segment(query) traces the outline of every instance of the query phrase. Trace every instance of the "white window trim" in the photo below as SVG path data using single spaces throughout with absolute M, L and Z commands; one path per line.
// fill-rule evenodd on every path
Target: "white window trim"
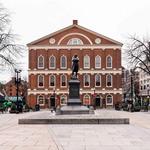
M 90 75 L 89 74 L 85 74 L 83 75 L 84 87 L 90 87 Z M 85 86 L 85 75 L 88 75 L 89 77 L 89 86 Z
M 66 88 L 67 86 L 67 76 L 65 74 L 62 74 L 60 77 L 60 87 L 62 88 Z M 64 75 L 65 76 L 66 82 L 66 86 L 62 86 L 62 76 Z
M 106 77 L 106 87 L 109 87 L 107 88 L 112 87 L 113 87 L 113 76 L 111 74 L 107 74 Z M 111 77 L 111 86 L 107 86 L 107 78 L 108 80 L 107 76 L 110 75 Z
M 44 57 L 45 56 L 42 55 L 38 56 L 38 64 L 37 65 L 38 69 L 44 69 Z M 43 67 L 40 67 L 39 64 L 39 58 L 42 57 L 43 59 Z
M 88 105 L 90 105 L 91 96 L 89 94 L 85 94 L 83 98 L 83 103 L 84 101 L 86 96 L 90 97 L 89 98 L 89 102 Z M 83 105 L 85 105 L 84 102 Z
M 88 40 L 88 43 L 89 41 L 90 45 L 93 45 L 92 41 L 86 36 L 84 34 L 78 33 L 70 33 L 64 36 L 58 41 L 58 45 L 60 45 L 63 40 L 67 37 L 73 35 L 79 35 L 83 37 Z M 81 46 L 82 46 L 82 45 L 81 44 Z
M 67 100 L 67 96 L 63 94 L 63 95 L 60 96 L 60 105 L 62 106 L 67 105 Z M 62 103 L 61 99 L 64 95 L 66 103 L 66 104 L 62 104 L 61 101 Z
M 97 69 L 101 68 L 101 58 L 98 54 L 95 58 L 95 68 Z M 96 57 L 99 57 L 100 61 L 100 66 L 98 68 L 96 65 Z
M 45 83 L 44 75 L 40 75 L 42 74 L 38 75 L 38 88 L 44 88 L 44 81 Z M 43 76 L 43 86 L 39 86 L 39 77 L 42 76 Z
M 67 43 L 67 45 L 83 45 L 83 41 L 81 39 L 77 38 L 71 38 Z M 78 43 L 80 40 L 81 44 L 77 43 L 78 44 L 73 44 L 73 40 L 76 40 Z
M 84 61 L 83 64 L 84 62 L 83 66 L 84 64 L 84 69 L 90 69 L 90 59 L 89 55 L 85 55 L 83 61 Z M 85 58 L 88 57 L 89 61 L 88 59 L 89 63 L 89 66 L 87 68 L 85 65 Z
M 67 69 L 67 57 L 64 55 L 63 54 L 60 58 L 60 69 Z M 62 57 L 65 57 L 66 63 L 66 67 L 62 67 Z
M 45 99 L 44 95 L 38 95 L 37 100 L 37 104 L 41 105 L 39 106 L 44 106 L 45 104 Z M 42 96 L 43 98 L 43 104 L 39 104 L 39 97 Z
M 53 55 L 52 54 L 49 58 L 49 69 L 56 69 L 56 57 Z M 54 56 L 54 67 L 51 67 L 50 64 L 51 60 L 50 62 L 52 56 L 53 58 Z
M 107 94 L 109 95 L 106 95 L 106 105 L 108 106 L 112 106 L 113 104 L 113 96 L 111 94 Z M 107 97 L 110 96 L 112 97 L 112 103 L 107 103 Z
M 101 87 L 101 75 L 100 74 L 96 74 L 95 77 L 95 87 Z M 100 86 L 96 86 L 96 75 L 99 75 L 100 77 Z
M 49 76 L 49 87 L 50 87 L 54 88 L 56 85 L 56 76 L 52 74 L 52 75 Z M 50 85 L 51 81 L 51 76 L 54 76 L 54 86 L 52 86 Z
M 112 68 L 112 62 L 113 64 L 112 60 L 112 56 L 108 55 L 106 58 L 106 68 Z M 107 58 L 110 57 L 111 59 L 111 67 L 108 67 L 107 64 Z

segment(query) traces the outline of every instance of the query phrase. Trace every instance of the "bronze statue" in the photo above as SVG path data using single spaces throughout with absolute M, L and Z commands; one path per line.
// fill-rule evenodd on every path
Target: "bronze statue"
M 72 59 L 72 78 L 77 78 L 77 74 L 79 69 L 79 63 L 78 65 L 79 59 L 76 54 L 75 54 Z

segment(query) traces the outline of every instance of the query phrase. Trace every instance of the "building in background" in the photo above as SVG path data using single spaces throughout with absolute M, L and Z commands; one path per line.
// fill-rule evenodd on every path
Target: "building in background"
M 3 91 L 5 95 L 5 96 L 12 97 L 16 97 L 17 95 L 16 84 L 16 80 L 15 82 L 16 78 L 14 77 L 12 77 L 12 79 L 4 85 L 4 91 Z M 18 96 L 21 97 L 26 101 L 27 99 L 27 93 L 28 85 L 27 81 L 21 80 L 20 85 L 19 83 Z
M 139 99 L 139 72 L 137 71 L 132 70 L 131 68 L 131 70 L 125 69 L 123 66 L 122 71 L 122 83 L 123 95 L 123 99 L 124 101 L 131 100 L 136 101 L 134 100 Z
M 145 98 L 149 98 L 150 96 L 150 74 L 147 73 L 142 70 L 141 70 L 139 74 L 139 78 L 140 90 L 140 96 L 143 101 Z
M 79 68 L 78 77 L 80 81 L 80 97 L 82 101 L 83 105 L 96 105 L 96 107 L 101 107 L 103 106 L 112 107 L 118 102 L 122 101 L 122 85 L 121 81 L 122 77 L 121 58 L 121 51 L 122 43 L 97 33 L 79 25 L 77 20 L 73 20 L 73 24 L 30 43 L 27 45 L 29 50 L 29 80 L 28 99 L 28 103 L 32 108 L 37 104 L 44 108 L 56 107 L 58 105 L 66 105 L 68 97 L 69 92 L 68 87 L 68 81 L 70 80 L 71 76 L 72 57 L 77 54 L 79 58 Z

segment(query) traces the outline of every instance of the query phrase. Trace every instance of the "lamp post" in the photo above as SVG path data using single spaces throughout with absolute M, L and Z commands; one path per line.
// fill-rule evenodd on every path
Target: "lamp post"
M 149 94 L 150 89 L 148 87 L 147 94 L 147 99 L 146 104 L 147 110 L 148 112 L 149 100 L 150 97 Z
M 93 88 L 93 104 L 94 110 L 96 106 L 94 105 L 96 105 L 95 102 L 95 88 Z
M 149 98 L 149 94 L 150 90 L 148 87 L 147 92 L 147 98 Z
M 19 73 L 21 73 L 21 70 L 19 70 L 15 69 L 15 79 L 16 89 L 17 103 L 17 110 L 19 113 L 19 104 L 18 100 L 19 92 L 19 85 L 21 82 L 21 76 L 19 79 Z
M 55 89 L 54 87 L 53 91 L 54 103 L 55 101 L 54 111 L 56 111 L 56 100 L 55 97 L 56 99 L 55 95 L 56 97 Z

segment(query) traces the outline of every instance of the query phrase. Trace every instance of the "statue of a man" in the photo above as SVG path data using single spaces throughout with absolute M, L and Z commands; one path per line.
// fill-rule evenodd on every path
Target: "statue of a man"
M 77 75 L 79 68 L 79 63 L 78 65 L 79 59 L 77 56 L 77 54 L 75 54 L 72 59 L 72 77 L 76 77 L 77 79 Z

